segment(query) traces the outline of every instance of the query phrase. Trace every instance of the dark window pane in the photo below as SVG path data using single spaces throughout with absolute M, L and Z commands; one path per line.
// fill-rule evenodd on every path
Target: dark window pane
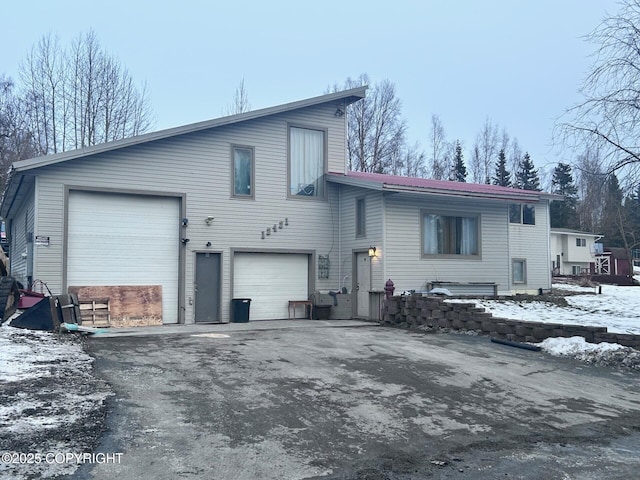
M 510 223 L 522 223 L 521 216 L 521 205 L 519 204 L 511 204 L 509 207 L 509 219 Z
M 523 224 L 531 225 L 535 225 L 535 206 L 533 205 L 524 205 L 523 208 Z

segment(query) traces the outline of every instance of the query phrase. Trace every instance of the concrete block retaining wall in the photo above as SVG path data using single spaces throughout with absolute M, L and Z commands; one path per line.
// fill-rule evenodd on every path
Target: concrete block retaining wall
M 609 342 L 640 349 L 640 336 L 636 335 L 609 333 L 606 327 L 598 327 L 523 321 L 493 317 L 490 312 L 472 302 L 448 302 L 439 297 L 412 295 L 414 296 L 397 296 L 384 301 L 382 325 L 410 328 L 421 326 L 449 328 L 456 330 L 473 330 L 492 337 L 519 342 L 539 342 L 551 337 L 562 337 L 583 336 L 588 343 Z

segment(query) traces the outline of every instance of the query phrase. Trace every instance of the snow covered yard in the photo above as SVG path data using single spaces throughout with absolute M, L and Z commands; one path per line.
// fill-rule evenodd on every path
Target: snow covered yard
M 49 478 L 72 473 L 78 468 L 77 461 L 67 458 L 67 454 L 81 454 L 91 452 L 102 427 L 105 410 L 105 400 L 110 393 L 106 385 L 92 376 L 92 358 L 83 352 L 80 338 L 73 335 L 62 335 L 14 328 L 0 325 L 0 478 L 23 479 Z
M 633 334 L 640 335 L 640 287 L 625 287 L 610 285 L 601 285 L 602 293 L 597 295 L 597 287 L 584 287 L 568 284 L 553 284 L 553 293 L 570 293 L 563 297 L 568 305 L 564 306 L 556 303 L 540 301 L 526 302 L 515 300 L 489 300 L 479 299 L 474 301 L 492 313 L 496 317 L 530 321 L 571 324 L 594 326 L 606 326 L 609 332 Z
M 560 295 L 566 301 L 532 301 L 471 299 L 496 317 L 517 320 L 607 327 L 608 332 L 640 335 L 640 287 L 605 285 L 597 287 L 585 287 L 569 284 L 552 284 L 553 293 Z M 629 368 L 635 370 L 640 370 L 640 351 L 631 348 L 609 343 L 590 344 L 581 337 L 550 338 L 538 344 L 545 351 L 553 355 L 573 357 L 591 363 Z

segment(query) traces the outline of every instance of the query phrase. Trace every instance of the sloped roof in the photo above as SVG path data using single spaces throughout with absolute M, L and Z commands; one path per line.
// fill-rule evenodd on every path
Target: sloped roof
M 603 237 L 602 235 L 593 233 L 576 230 L 564 228 L 551 228 L 550 231 L 552 233 L 568 234 L 579 235 L 588 236 L 599 237 Z
M 362 86 L 351 89 L 275 106 L 227 116 L 205 121 L 158 131 L 70 151 L 23 160 L 12 164 L 9 174 L 9 178 L 0 205 L 0 216 L 6 217 L 14 205 L 20 204 L 25 194 L 25 185 L 34 183 L 30 175 L 31 171 L 38 168 L 129 147 L 159 140 L 242 122 L 322 104 L 335 102 L 343 107 L 364 98 L 367 87 Z
M 350 171 L 346 173 L 329 172 L 328 180 L 332 182 L 372 189 L 397 192 L 422 193 L 446 196 L 471 197 L 534 203 L 542 199 L 557 200 L 562 200 L 563 196 L 542 192 L 518 189 L 493 185 L 449 181 L 371 173 Z
M 20 172 L 36 168 L 87 156 L 167 138 L 246 121 L 289 111 L 331 102 L 343 102 L 347 105 L 365 97 L 366 86 L 351 89 L 275 106 L 222 117 L 210 120 L 167 129 L 92 146 L 80 149 L 43 156 L 16 162 L 12 166 L 12 171 Z

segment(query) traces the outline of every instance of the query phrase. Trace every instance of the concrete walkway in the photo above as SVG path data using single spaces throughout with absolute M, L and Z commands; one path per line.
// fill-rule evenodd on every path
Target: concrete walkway
M 338 327 L 378 327 L 379 323 L 357 320 L 312 320 L 304 319 L 284 320 L 262 320 L 243 323 L 197 324 L 179 324 L 125 328 L 117 328 L 99 329 L 99 333 L 90 336 L 89 338 L 100 338 L 138 336 L 159 335 L 174 335 L 178 334 L 189 335 L 212 333 L 225 334 L 232 332 L 237 332 L 261 330 L 273 330 L 299 328 Z

